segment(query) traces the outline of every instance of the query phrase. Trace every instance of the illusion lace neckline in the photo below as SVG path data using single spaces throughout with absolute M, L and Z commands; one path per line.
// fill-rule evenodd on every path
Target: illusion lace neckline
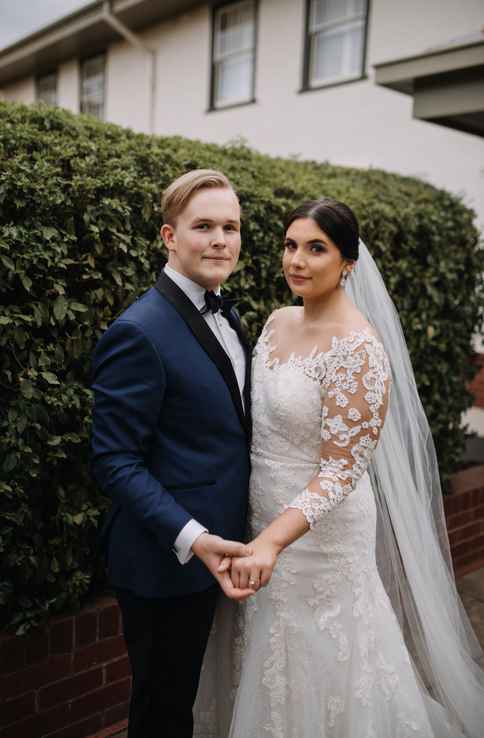
M 331 346 L 325 350 L 318 351 L 318 346 L 314 345 L 310 352 L 304 355 L 296 354 L 294 350 L 286 357 L 271 356 L 277 349 L 279 345 L 270 342 L 275 333 L 275 329 L 269 327 L 274 319 L 271 315 L 262 332 L 259 340 L 264 352 L 263 359 L 264 366 L 271 370 L 275 370 L 287 367 L 304 367 L 307 365 L 314 366 L 321 362 L 324 357 L 339 349 L 346 344 L 350 344 L 356 340 L 363 339 L 375 344 L 381 345 L 380 341 L 369 328 L 353 329 L 343 336 L 340 337 L 336 336 L 331 336 Z

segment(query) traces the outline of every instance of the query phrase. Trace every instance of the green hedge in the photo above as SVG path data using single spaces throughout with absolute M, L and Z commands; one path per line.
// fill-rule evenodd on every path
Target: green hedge
M 465 441 L 459 418 L 471 401 L 464 387 L 472 375 L 470 341 L 482 315 L 484 261 L 470 212 L 456 197 L 419 181 L 374 170 L 367 171 L 261 156 L 240 143 L 222 147 L 177 138 L 150 137 L 54 109 L 0 104 L 0 449 L 0 557 L 0 624 L 23 632 L 45 615 L 76 605 L 83 596 L 102 581 L 101 567 L 94 553 L 95 532 L 105 503 L 92 484 L 87 469 L 91 398 L 89 380 L 91 355 L 98 337 L 118 313 L 154 281 L 164 257 L 159 238 L 161 190 L 175 177 L 193 167 L 212 167 L 224 170 L 237 186 L 243 209 L 243 249 L 240 267 L 230 283 L 231 292 L 241 296 L 240 308 L 253 338 L 272 308 L 291 299 L 280 272 L 283 215 L 305 198 L 331 195 L 352 205 L 360 220 L 363 236 L 380 265 L 400 313 L 412 355 L 422 398 L 432 425 L 444 478 L 455 468 Z

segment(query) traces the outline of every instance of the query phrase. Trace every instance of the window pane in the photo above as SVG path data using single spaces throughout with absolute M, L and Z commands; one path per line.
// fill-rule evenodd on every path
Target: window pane
M 344 35 L 340 33 L 336 34 L 329 34 L 321 33 L 313 36 L 313 43 L 311 65 L 311 82 L 320 82 L 336 78 L 342 74 L 344 51 L 343 47 L 344 39 Z
M 357 76 L 362 74 L 363 60 L 363 50 L 364 28 L 355 26 L 348 31 L 345 44 L 346 53 L 345 60 L 345 68 L 348 74 Z
M 351 77 L 359 77 L 363 71 L 363 50 L 365 26 L 364 20 L 356 20 L 339 23 L 314 34 L 310 35 L 309 83 L 312 85 L 341 80 Z
M 57 74 L 53 73 L 45 76 L 38 79 L 37 84 L 37 100 L 46 104 L 54 106 L 57 105 Z
M 104 119 L 104 71 L 105 63 L 104 56 L 100 56 L 85 61 L 82 65 L 81 72 L 81 112 L 90 114 L 101 119 Z
M 252 58 L 252 54 L 245 54 L 240 56 L 230 58 L 218 63 L 216 67 L 215 86 L 215 98 L 218 105 L 228 104 L 232 102 L 247 100 L 252 97 L 252 75 L 253 69 Z
M 344 21 L 358 17 L 364 16 L 366 12 L 366 0 L 312 0 L 310 18 L 310 31 L 321 29 L 321 27 Z
M 254 42 L 254 4 L 250 2 L 236 5 L 232 8 L 223 8 L 218 11 L 218 15 L 216 21 L 216 38 L 215 51 L 217 59 L 229 54 L 251 49 Z
M 312 5 L 312 28 L 316 25 L 346 18 L 346 0 L 313 0 Z
M 251 100 L 254 94 L 253 87 L 253 76 L 255 49 L 255 4 L 253 0 L 225 5 L 217 11 L 214 20 L 214 47 L 213 70 L 214 77 L 213 86 L 213 103 L 215 107 Z

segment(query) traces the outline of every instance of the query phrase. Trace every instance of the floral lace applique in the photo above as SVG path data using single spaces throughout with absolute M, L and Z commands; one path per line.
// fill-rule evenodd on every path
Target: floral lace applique
M 322 386 L 321 437 L 321 461 L 319 475 L 287 506 L 301 510 L 312 529 L 324 516 L 343 501 L 355 488 L 358 481 L 367 469 L 377 445 L 385 414 L 388 397 L 390 373 L 389 363 L 382 345 L 370 331 L 353 331 L 349 336 L 341 339 L 333 337 L 331 349 L 316 356 L 313 352 L 308 359 L 310 365 L 316 357 L 321 365 L 319 373 L 311 372 L 319 377 Z M 338 408 L 346 408 L 345 416 L 339 412 Z

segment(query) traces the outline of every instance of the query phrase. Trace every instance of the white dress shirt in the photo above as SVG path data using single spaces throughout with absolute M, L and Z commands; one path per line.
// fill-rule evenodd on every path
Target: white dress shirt
M 244 351 L 237 334 L 220 311 L 214 314 L 210 311 L 206 311 L 205 298 L 205 288 L 178 272 L 167 264 L 164 269 L 165 274 L 180 288 L 202 314 L 204 319 L 213 332 L 231 361 L 233 366 L 243 403 L 243 391 L 245 382 L 246 362 Z M 195 540 L 204 532 L 209 532 L 203 526 L 192 518 L 179 533 L 174 543 L 174 550 L 181 564 L 185 564 L 192 558 L 193 554 L 191 547 Z

